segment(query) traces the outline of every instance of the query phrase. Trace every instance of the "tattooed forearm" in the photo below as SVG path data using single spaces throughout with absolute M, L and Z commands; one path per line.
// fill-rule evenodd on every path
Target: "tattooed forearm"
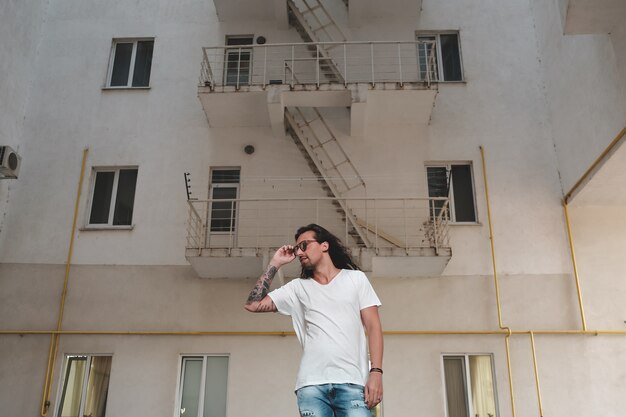
M 246 303 L 247 305 L 256 301 L 260 301 L 268 294 L 271 283 L 274 277 L 278 270 L 275 266 L 269 265 L 267 270 L 257 281 L 255 286 L 250 293 Z

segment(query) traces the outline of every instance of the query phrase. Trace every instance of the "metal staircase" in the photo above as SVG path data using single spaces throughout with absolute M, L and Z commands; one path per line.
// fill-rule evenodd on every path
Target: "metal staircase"
M 347 39 L 339 27 L 323 5 L 319 0 L 296 0 L 298 4 L 293 0 L 287 0 L 288 8 L 289 22 L 297 31 L 303 40 L 308 43 L 327 42 L 345 42 Z M 319 66 L 322 74 L 332 82 L 340 83 L 344 83 L 344 78 L 336 63 L 331 55 L 331 50 L 340 44 L 322 46 L 312 45 L 308 48 L 313 58 L 320 62 Z
M 319 0 L 287 0 L 290 23 L 293 24 L 306 42 L 345 42 L 347 39 L 343 32 L 323 5 Z
M 340 199 L 353 190 L 362 189 L 365 195 L 365 182 L 317 108 L 313 107 L 293 107 L 285 109 L 286 128 L 303 155 L 312 171 L 316 175 L 327 195 L 334 198 L 333 203 L 348 226 L 348 233 L 360 247 L 373 247 L 367 235 L 370 232 L 398 247 L 403 246 L 401 241 L 379 230 L 356 216 L 346 200 Z M 319 0 L 287 0 L 290 21 L 305 42 L 346 42 L 346 37 L 323 5 Z M 313 45 L 308 48 L 314 58 L 320 62 L 320 72 L 332 82 L 343 83 L 344 79 L 330 53 L 337 44 L 324 47 Z
M 305 158 L 309 166 L 320 182 L 327 195 L 334 198 L 333 204 L 346 222 L 348 226 L 348 234 L 353 237 L 357 245 L 361 247 L 371 247 L 371 243 L 368 238 L 366 229 L 362 225 L 362 221 L 356 217 L 348 206 L 347 201 L 342 199 L 349 191 L 359 188 L 365 190 L 365 183 L 330 129 L 317 108 L 303 108 L 296 107 L 285 109 L 285 118 L 287 130 Z

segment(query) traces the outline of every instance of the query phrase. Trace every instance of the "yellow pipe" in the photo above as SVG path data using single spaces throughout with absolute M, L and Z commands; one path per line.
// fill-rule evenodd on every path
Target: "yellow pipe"
M 502 319 L 500 298 L 499 283 L 497 275 L 497 271 L 495 251 L 495 245 L 493 237 L 491 215 L 489 193 L 485 158 L 483 146 L 479 146 L 481 157 L 483 172 L 483 174 L 488 219 L 490 243 L 491 249 L 491 254 L 495 291 L 497 307 L 498 321 L 499 328 L 507 331 L 505 338 L 505 345 L 508 371 L 512 416 L 516 416 L 513 388 L 512 371 L 510 356 L 509 339 L 512 333 L 510 328 L 503 326 Z
M 583 184 L 596 168 L 609 153 L 613 151 L 613 150 L 626 134 L 626 127 L 624 127 L 607 147 L 600 155 L 591 165 L 565 196 L 564 199 L 565 203 L 568 204 L 571 198 L 578 188 Z
M 80 174 L 75 203 L 71 233 L 66 264 L 64 282 L 59 311 L 57 326 L 57 332 L 51 336 L 50 346 L 42 399 L 41 410 L 41 416 L 46 417 L 48 413 L 50 404 L 50 391 L 52 383 L 60 334 L 64 312 L 64 308 L 68 285 L 70 268 L 71 264 L 76 227 L 81 193 L 83 182 L 86 163 L 88 152 L 88 148 L 84 148 Z
M 540 385 L 538 373 L 538 369 L 536 356 L 535 343 L 534 334 L 531 330 L 530 337 L 533 356 L 533 360 L 535 377 L 537 393 L 539 411 L 540 413 L 540 417 L 543 417 L 543 411 Z
M 565 200 L 563 200 L 563 205 L 565 218 L 567 229 L 568 239 L 573 268 L 574 275 L 577 291 L 579 307 L 583 330 L 587 330 L 587 328 L 585 316 L 581 290 L 579 277 L 575 253 L 568 210 L 568 206 Z
M 515 417 L 516 414 L 515 401 L 513 389 L 512 368 L 511 364 L 510 353 L 509 340 L 512 333 L 509 328 L 509 333 L 505 337 L 505 346 L 506 350 L 507 366 L 509 371 L 508 374 L 508 378 L 510 390 L 510 398 L 511 402 L 512 416 Z
M 89 335 L 132 336 L 294 336 L 296 332 L 290 331 L 114 331 L 78 330 L 21 330 L 0 330 L 0 335 L 68 335 L 72 336 Z M 477 330 L 473 331 L 457 330 L 400 330 L 384 331 L 383 334 L 391 336 L 418 336 L 422 335 L 426 336 L 441 335 L 509 335 L 527 335 L 531 332 L 536 335 L 585 335 L 589 336 L 610 335 L 626 335 L 626 330 L 585 330 L 566 329 L 562 330 Z
M 499 284 L 497 274 L 495 251 L 495 247 L 492 230 L 492 226 L 490 205 L 488 184 L 484 151 L 483 147 L 481 145 L 480 148 L 482 164 L 484 184 L 488 219 L 489 235 L 491 250 L 491 255 L 496 296 L 498 319 L 499 328 L 505 329 L 502 323 L 502 319 L 500 299 Z

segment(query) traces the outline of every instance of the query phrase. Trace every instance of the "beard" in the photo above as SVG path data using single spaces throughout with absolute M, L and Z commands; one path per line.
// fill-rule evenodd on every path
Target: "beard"
M 302 265 L 301 263 L 302 269 L 301 274 L 302 278 L 312 278 L 314 274 L 314 267 L 309 264 L 310 265 Z

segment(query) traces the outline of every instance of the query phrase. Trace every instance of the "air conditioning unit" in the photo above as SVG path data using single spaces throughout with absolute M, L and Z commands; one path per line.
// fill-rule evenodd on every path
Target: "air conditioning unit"
M 21 163 L 21 157 L 11 147 L 7 146 L 0 146 L 0 178 L 6 178 L 17 179 Z

